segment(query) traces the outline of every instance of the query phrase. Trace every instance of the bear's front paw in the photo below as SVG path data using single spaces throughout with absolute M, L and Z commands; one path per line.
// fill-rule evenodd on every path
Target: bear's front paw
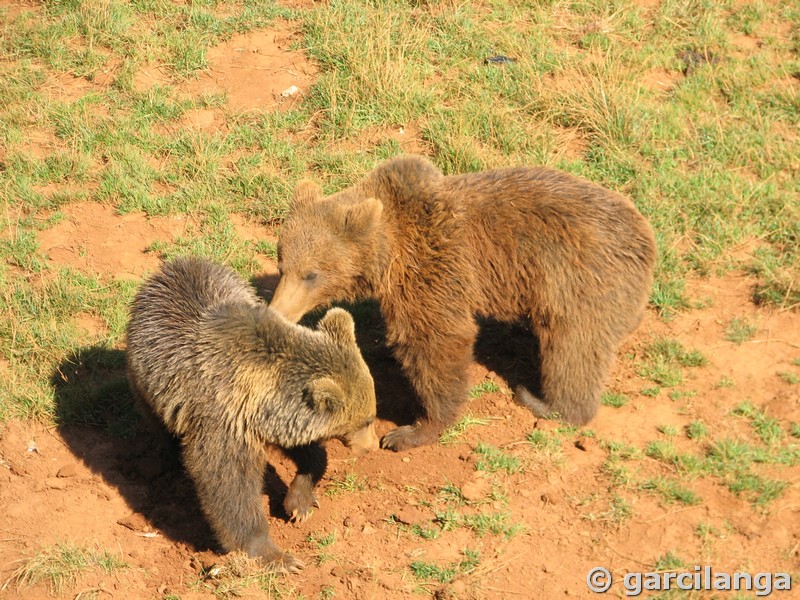
M 302 523 L 311 516 L 314 507 L 320 507 L 319 501 L 313 489 L 313 484 L 310 477 L 306 475 L 297 475 L 290 486 L 284 501 L 284 508 L 291 522 Z
M 416 424 L 411 426 L 405 426 L 399 427 L 387 433 L 381 440 L 381 448 L 388 449 L 397 452 L 433 443 L 438 439 L 438 432 L 436 428 L 420 424 Z

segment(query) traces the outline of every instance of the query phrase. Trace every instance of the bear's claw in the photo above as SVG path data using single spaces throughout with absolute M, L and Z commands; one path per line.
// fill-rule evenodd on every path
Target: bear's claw
M 320 504 L 317 496 L 312 490 L 303 485 L 295 485 L 293 481 L 288 492 L 284 502 L 284 508 L 289 516 L 290 521 L 296 523 L 301 523 L 306 521 L 313 513 L 313 507 L 319 508 Z
M 275 573 L 292 574 L 298 573 L 305 568 L 305 564 L 300 560 L 288 553 L 283 553 L 279 556 L 266 564 L 267 570 Z

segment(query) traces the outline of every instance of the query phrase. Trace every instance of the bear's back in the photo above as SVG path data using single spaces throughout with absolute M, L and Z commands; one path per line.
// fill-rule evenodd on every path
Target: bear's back
M 127 334 L 127 360 L 129 377 L 136 393 L 160 416 L 170 430 L 175 432 L 178 409 L 205 387 L 207 374 L 202 367 L 211 360 L 222 360 L 221 357 L 204 356 L 198 341 L 203 325 L 219 307 L 239 304 L 250 308 L 259 304 L 256 295 L 232 270 L 203 259 L 186 257 L 173 260 L 164 264 L 161 269 L 146 281 L 134 299 Z
M 641 296 L 646 293 L 656 255 L 651 227 L 627 197 L 579 177 L 546 167 L 514 167 L 444 176 L 426 158 L 407 156 L 387 161 L 365 180 L 366 188 L 384 202 L 396 243 L 394 254 L 408 254 L 407 260 L 424 270 L 430 280 L 437 281 L 441 274 L 457 273 L 475 312 L 508 320 L 529 313 L 531 305 L 565 307 L 579 299 L 604 304 L 601 296 L 608 294 Z

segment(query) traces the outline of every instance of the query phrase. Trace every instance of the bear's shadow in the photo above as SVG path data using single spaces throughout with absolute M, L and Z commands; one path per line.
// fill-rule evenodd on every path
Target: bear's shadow
M 137 412 L 127 383 L 124 351 L 99 346 L 81 348 L 64 359 L 51 377 L 56 401 L 56 411 L 60 435 L 73 454 L 87 465 L 89 469 L 118 491 L 133 512 L 141 514 L 153 527 L 172 540 L 187 544 L 197 551 L 220 550 L 201 510 L 192 482 L 182 467 L 178 442 L 164 431 L 154 431 Z M 264 476 L 264 492 L 269 496 L 269 513 L 275 517 L 288 520 L 282 504 L 288 487 L 270 464 Z M 129 515 L 119 514 L 121 520 Z
M 385 325 L 377 302 L 366 301 L 352 304 L 338 304 L 353 315 L 356 325 L 357 342 L 374 378 L 378 405 L 378 418 L 395 423 L 399 426 L 411 424 L 420 413 L 420 407 L 413 388 L 385 343 Z M 478 319 L 479 331 L 473 350 L 474 361 L 496 374 L 513 390 L 521 384 L 536 396 L 540 395 L 539 347 L 536 337 L 525 323 L 508 323 L 487 319 Z M 300 323 L 312 327 L 324 314 L 325 310 L 318 310 L 304 317 Z

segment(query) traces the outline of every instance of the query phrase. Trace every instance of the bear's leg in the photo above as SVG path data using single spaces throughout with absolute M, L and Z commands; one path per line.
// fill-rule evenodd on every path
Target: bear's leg
M 280 550 L 270 537 L 268 523 L 261 506 L 261 496 L 266 459 L 264 448 L 250 446 L 242 439 L 216 424 L 196 423 L 199 427 L 184 439 L 184 460 L 186 468 L 195 485 L 200 503 L 218 539 L 225 551 L 244 550 L 250 557 L 260 557 L 270 569 L 280 572 L 296 573 L 305 565 L 291 555 Z
M 469 319 L 464 323 L 461 331 L 448 332 L 438 331 L 429 334 L 423 331 L 416 331 L 411 341 L 395 347 L 395 353 L 404 371 L 416 390 L 425 414 L 414 425 L 399 427 L 387 433 L 380 442 L 383 448 L 400 451 L 436 442 L 442 431 L 454 423 L 468 395 L 468 368 L 472 360 L 474 344 L 478 329 L 473 319 Z
M 292 521 L 302 522 L 309 518 L 314 507 L 319 507 L 319 501 L 314 491 L 315 486 L 319 483 L 327 468 L 327 456 L 325 448 L 320 443 L 313 443 L 308 445 L 282 449 L 285 453 L 297 465 L 298 471 L 294 479 L 290 485 L 284 501 L 284 508 Z
M 601 335 L 588 335 L 578 325 L 572 328 L 564 327 L 559 330 L 538 330 L 541 365 L 540 369 L 542 398 L 537 398 L 521 385 L 515 389 L 515 399 L 539 417 L 555 417 L 574 425 L 583 425 L 592 419 L 596 413 L 604 380 L 612 361 L 615 348 Z

